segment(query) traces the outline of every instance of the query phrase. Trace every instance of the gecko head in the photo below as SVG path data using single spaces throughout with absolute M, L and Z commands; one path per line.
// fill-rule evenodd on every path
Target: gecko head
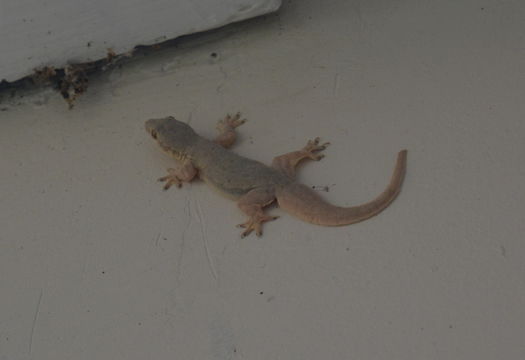
M 169 116 L 165 118 L 150 119 L 146 121 L 145 126 L 146 131 L 153 137 L 166 152 L 181 160 L 186 156 L 186 151 L 196 138 L 196 134 L 188 124 L 177 120 L 173 116 Z

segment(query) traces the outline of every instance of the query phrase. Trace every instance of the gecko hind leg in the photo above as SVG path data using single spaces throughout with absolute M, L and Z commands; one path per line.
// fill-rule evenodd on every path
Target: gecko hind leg
M 218 144 L 225 148 L 229 148 L 235 143 L 237 136 L 235 129 L 245 123 L 247 119 L 241 119 L 241 115 L 238 111 L 233 117 L 229 114 L 223 119 L 219 120 L 216 127 L 220 134 L 213 140 Z
M 297 165 L 304 159 L 309 159 L 317 161 L 321 160 L 324 156 L 323 154 L 319 154 L 319 152 L 325 150 L 330 143 L 326 142 L 327 143 L 320 144 L 320 138 L 318 137 L 313 140 L 309 140 L 305 146 L 301 150 L 292 152 L 282 155 L 278 156 L 274 158 L 272 163 L 272 167 L 286 174 L 292 178 L 295 178 L 296 170 Z
M 238 225 L 238 227 L 245 228 L 240 237 L 244 237 L 248 235 L 254 230 L 257 236 L 262 236 L 262 223 L 274 220 L 278 218 L 278 216 L 269 216 L 264 214 L 263 208 L 275 201 L 275 194 L 273 189 L 259 188 L 261 189 L 255 189 L 250 191 L 241 197 L 237 202 L 238 207 L 250 218 L 246 222 Z

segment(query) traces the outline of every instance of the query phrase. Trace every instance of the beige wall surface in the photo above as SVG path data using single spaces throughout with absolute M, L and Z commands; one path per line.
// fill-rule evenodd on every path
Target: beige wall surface
M 94 78 L 72 111 L 52 89 L 0 103 L 0 359 L 302 359 L 525 359 L 525 221 L 525 170 L 524 33 L 525 3 L 518 1 L 452 1 L 426 2 L 411 0 L 333 1 L 285 1 L 280 12 L 193 38 L 175 48 L 141 59 Z M 325 199 L 343 206 L 361 203 L 377 195 L 388 182 L 397 150 L 409 149 L 408 174 L 400 197 L 381 215 L 349 227 L 327 228 L 300 222 L 277 207 L 269 210 L 281 218 L 265 226 L 263 238 L 242 238 L 235 225 L 245 220 L 234 204 L 198 182 L 164 192 L 156 179 L 175 162 L 159 150 L 142 126 L 147 118 L 172 115 L 191 124 L 199 133 L 212 138 L 216 121 L 226 113 L 240 110 L 248 118 L 234 151 L 269 164 L 274 156 L 297 149 L 315 135 L 332 143 L 322 161 L 302 166 L 298 180 L 317 188 Z

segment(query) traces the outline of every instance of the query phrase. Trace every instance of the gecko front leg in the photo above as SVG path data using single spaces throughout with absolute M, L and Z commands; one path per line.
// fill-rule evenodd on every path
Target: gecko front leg
M 229 114 L 223 119 L 219 120 L 216 127 L 219 132 L 219 134 L 214 141 L 225 148 L 229 148 L 235 143 L 237 136 L 235 129 L 246 122 L 246 119 L 241 119 L 241 115 L 239 111 L 233 117 Z
M 165 182 L 163 189 L 168 190 L 171 186 L 175 184 L 178 188 L 182 187 L 182 182 L 190 182 L 194 179 L 197 174 L 197 170 L 190 161 L 186 160 L 180 167 L 176 168 L 167 168 L 168 175 L 162 177 L 157 180 L 161 182 Z

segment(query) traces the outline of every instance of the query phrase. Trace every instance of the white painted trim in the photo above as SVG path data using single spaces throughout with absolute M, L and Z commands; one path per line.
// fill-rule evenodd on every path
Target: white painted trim
M 64 67 L 67 63 L 92 61 L 105 57 L 109 48 L 118 53 L 127 52 L 137 45 L 150 45 L 187 34 L 215 28 L 277 10 L 282 0 L 115 0 L 111 1 L 103 0 L 2 0 L 0 4 L 0 46 L 2 53 L 0 60 L 0 80 L 13 81 L 29 74 L 36 68 L 45 66 Z

